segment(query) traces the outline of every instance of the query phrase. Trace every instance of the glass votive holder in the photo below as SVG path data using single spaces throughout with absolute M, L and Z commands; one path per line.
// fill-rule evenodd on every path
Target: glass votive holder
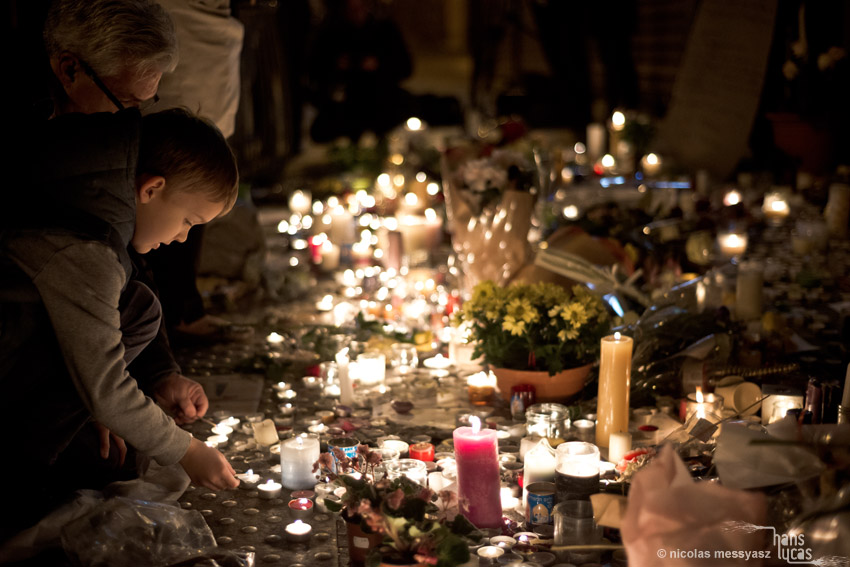
M 495 391 L 496 381 L 495 375 L 483 372 L 479 372 L 472 375 L 467 379 L 468 393 L 468 398 L 471 405 L 478 406 L 485 406 L 490 402 Z
M 569 500 L 589 500 L 591 494 L 599 493 L 599 475 L 600 453 L 598 447 L 591 443 L 576 441 L 560 444 L 556 450 L 556 472 L 555 476 L 556 502 L 563 502 Z
M 385 467 L 387 476 L 391 480 L 404 476 L 420 485 L 427 486 L 427 468 L 424 462 L 413 459 L 401 459 L 386 463 Z
M 418 367 L 419 360 L 418 355 L 418 351 L 415 344 L 407 343 L 393 343 L 390 348 L 390 367 L 398 374 L 405 375 L 410 373 Z
M 575 434 L 577 440 L 590 443 L 595 439 L 595 422 L 587 419 L 579 419 L 572 423 L 572 428 Z
M 780 226 L 790 214 L 790 207 L 789 203 L 790 191 L 790 187 L 778 187 L 764 194 L 762 210 L 765 219 L 770 226 Z
M 600 543 L 602 539 L 602 528 L 597 525 L 593 517 L 593 509 L 590 500 L 567 500 L 556 505 L 553 510 L 555 531 L 554 536 L 555 545 L 592 545 Z M 559 553 L 559 559 L 569 561 L 576 564 L 581 564 L 598 561 L 601 554 L 597 551 L 569 551 L 563 556 Z
M 688 421 L 694 416 L 706 419 L 716 423 L 721 415 L 724 401 L 722 396 L 712 393 L 703 394 L 700 392 L 686 396 L 684 417 L 683 421 Z
M 358 379 L 361 385 L 365 387 L 372 387 L 384 384 L 386 373 L 386 359 L 384 354 L 376 351 L 368 351 L 357 356 L 356 361 L 353 365 L 356 376 L 351 377 Z
M 740 258 L 746 252 L 748 245 L 748 236 L 746 231 L 732 229 L 718 232 L 717 237 L 717 245 L 721 256 L 727 259 Z

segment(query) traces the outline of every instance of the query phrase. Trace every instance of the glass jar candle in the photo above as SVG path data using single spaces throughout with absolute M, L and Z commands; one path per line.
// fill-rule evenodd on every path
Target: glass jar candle
M 561 404 L 553 403 L 541 403 L 533 405 L 526 410 L 526 429 L 529 436 L 537 435 L 553 439 L 565 439 L 568 433 L 570 425 L 569 411 L 567 407 Z

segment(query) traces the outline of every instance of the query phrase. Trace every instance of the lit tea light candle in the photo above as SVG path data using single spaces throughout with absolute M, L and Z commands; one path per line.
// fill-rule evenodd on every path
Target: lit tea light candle
M 304 542 L 309 540 L 312 530 L 310 524 L 306 523 L 299 519 L 287 525 L 285 529 L 287 536 L 287 540 L 291 542 Z
M 490 538 L 489 542 L 491 546 L 499 548 L 507 551 L 512 549 L 517 543 L 517 540 L 512 537 L 508 536 L 495 536 Z
M 332 295 L 325 295 L 316 305 L 317 310 L 325 312 L 332 311 L 334 306 L 334 301 Z
M 478 549 L 477 554 L 479 558 L 487 561 L 491 563 L 495 563 L 499 558 L 505 554 L 505 550 L 502 548 L 494 546 L 484 546 Z
M 313 502 L 309 499 L 305 498 L 296 498 L 289 501 L 288 505 L 291 514 L 294 519 L 306 520 L 312 515 L 314 506 Z
M 292 400 L 297 397 L 297 393 L 291 389 L 286 390 L 277 392 L 277 398 L 285 400 Z
M 286 402 L 288 403 L 283 403 L 278 405 L 278 409 L 280 413 L 284 416 L 292 416 L 295 411 L 295 406 L 290 402 Z
M 284 341 L 284 337 L 276 332 L 273 332 L 268 335 L 266 339 L 269 344 L 279 344 Z
M 228 426 L 219 424 L 215 426 L 211 427 L 211 431 L 214 435 L 218 435 L 228 437 L 233 433 L 233 428 Z
M 303 376 L 302 379 L 302 385 L 309 389 L 315 389 L 321 387 L 321 379 L 316 376 Z
M 235 428 L 240 424 L 240 419 L 233 416 L 230 416 L 218 422 L 218 426 L 224 426 L 228 427 Z
M 244 489 L 251 489 L 256 488 L 258 484 L 260 479 L 260 475 L 253 472 L 250 468 L 246 473 L 237 474 L 236 476 L 240 481 L 240 487 Z
M 292 388 L 292 384 L 284 381 L 280 381 L 280 382 L 273 384 L 272 387 L 276 392 L 284 392 Z
M 718 421 L 723 405 L 723 398 L 716 394 L 711 393 L 703 394 L 701 387 L 697 387 L 694 395 L 687 397 L 686 401 L 684 421 L 688 421 L 692 416 L 703 419 L 708 419 L 712 421 Z
M 644 174 L 648 176 L 655 176 L 661 171 L 662 165 L 662 160 L 657 154 L 649 153 L 641 159 L 641 164 Z
M 214 448 L 224 447 L 228 442 L 228 437 L 221 435 L 212 435 L 207 438 L 205 442 L 207 446 Z
M 437 370 L 444 370 L 450 367 L 452 363 L 451 360 L 445 357 L 438 353 L 436 356 L 423 360 L 423 365 L 427 368 Z
M 765 193 L 762 210 L 766 220 L 771 224 L 777 225 L 782 223 L 790 214 L 790 208 L 784 192 L 778 191 Z
M 748 246 L 748 237 L 746 233 L 740 233 L 733 232 L 729 233 L 719 233 L 717 237 L 717 241 L 722 255 L 727 258 L 739 257 L 745 253 Z
M 435 448 L 433 444 L 426 442 L 417 443 L 409 447 L 409 454 L 410 458 L 426 462 L 430 462 L 434 461 L 435 452 Z
M 266 483 L 258 484 L 259 496 L 264 499 L 269 499 L 269 500 L 280 497 L 282 490 L 282 485 L 270 478 Z

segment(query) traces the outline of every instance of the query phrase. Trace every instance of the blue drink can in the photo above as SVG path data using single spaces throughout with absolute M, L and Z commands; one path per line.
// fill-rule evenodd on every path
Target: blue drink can
M 526 521 L 531 525 L 552 524 L 552 514 L 555 502 L 555 485 L 551 482 L 536 482 L 528 485 L 527 492 Z

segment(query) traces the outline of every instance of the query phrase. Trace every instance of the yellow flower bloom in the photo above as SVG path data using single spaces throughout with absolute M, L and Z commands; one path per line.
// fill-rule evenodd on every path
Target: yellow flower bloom
M 525 332 L 526 323 L 522 320 L 517 320 L 508 314 L 505 318 L 502 324 L 502 329 L 511 333 L 511 335 L 518 336 L 522 336 Z

